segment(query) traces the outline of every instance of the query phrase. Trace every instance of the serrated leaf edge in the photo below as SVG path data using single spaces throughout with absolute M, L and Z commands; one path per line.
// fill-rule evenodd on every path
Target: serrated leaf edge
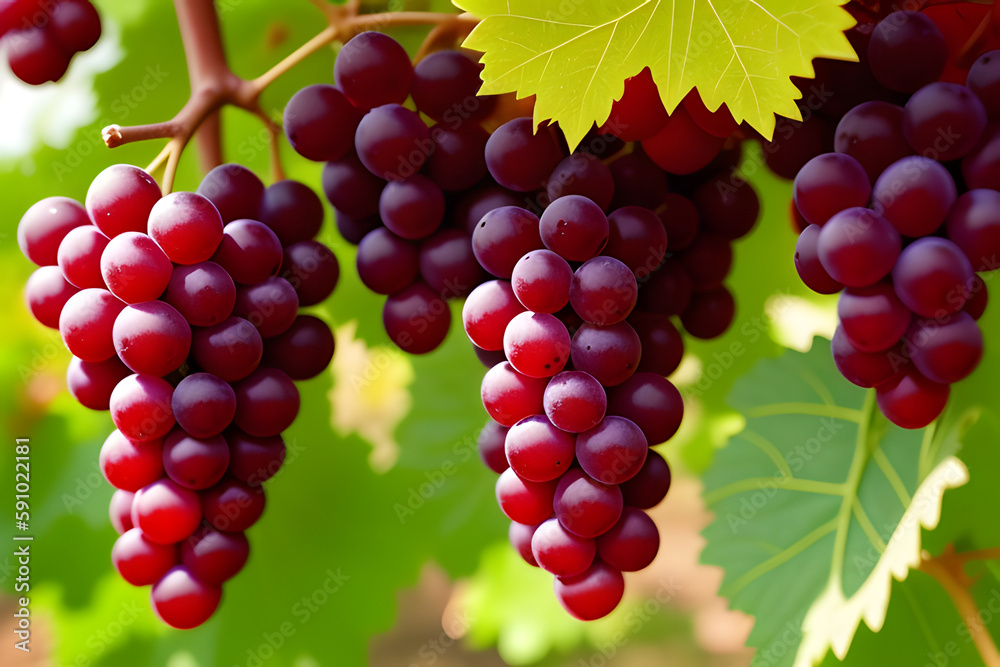
M 910 570 L 921 563 L 921 528 L 934 529 L 940 520 L 941 507 L 945 491 L 962 486 L 969 481 L 968 468 L 957 458 L 952 456 L 943 460 L 919 486 L 872 572 L 859 589 L 849 598 L 844 597 L 840 568 L 831 569 L 831 575 L 826 588 L 809 609 L 802 623 L 803 635 L 795 661 L 795 667 L 810 667 L 819 662 L 830 647 L 841 661 L 845 658 L 861 620 L 873 631 L 878 632 L 884 623 L 889 603 L 892 578 L 904 582 Z

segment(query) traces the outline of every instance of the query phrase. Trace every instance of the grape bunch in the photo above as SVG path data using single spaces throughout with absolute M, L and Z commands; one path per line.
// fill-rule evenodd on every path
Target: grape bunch
M 667 441 L 679 428 L 684 406 L 679 392 L 667 378 L 642 364 L 642 340 L 629 321 L 640 297 L 636 275 L 649 262 L 656 266 L 666 251 L 666 235 L 658 218 L 648 210 L 628 206 L 607 217 L 595 202 L 578 194 L 556 199 L 539 217 L 514 205 L 496 209 L 485 215 L 472 240 L 477 258 L 493 275 L 510 277 L 484 282 L 468 297 L 462 312 L 466 333 L 477 347 L 505 357 L 487 372 L 482 382 L 482 400 L 491 419 L 480 435 L 479 449 L 486 464 L 500 475 L 496 485 L 497 502 L 511 522 L 510 540 L 527 562 L 556 574 L 556 595 L 570 614 L 585 621 L 603 617 L 617 606 L 624 592 L 623 571 L 637 571 L 650 565 L 659 548 L 659 534 L 646 512 L 667 494 L 671 472 L 664 458 L 649 446 Z
M 315 376 L 327 367 L 335 350 L 332 332 L 322 320 L 298 311 L 331 295 L 340 274 L 335 256 L 314 238 L 323 220 L 322 202 L 306 185 L 286 180 L 267 187 L 250 171 L 238 165 L 223 165 L 208 173 L 196 192 L 176 192 L 162 197 L 158 185 L 144 170 L 128 165 L 115 165 L 100 173 L 91 184 L 84 205 L 65 197 L 50 197 L 33 205 L 22 217 L 17 236 L 22 252 L 39 267 L 28 280 L 25 299 L 32 314 L 44 325 L 57 329 L 72 356 L 67 373 L 68 389 L 81 404 L 93 410 L 109 410 L 115 428 L 101 449 L 100 468 L 115 491 L 110 504 L 110 521 L 120 536 L 112 549 L 112 562 L 122 577 L 134 586 L 152 585 L 151 604 L 162 620 L 175 628 L 194 628 L 211 617 L 221 600 L 222 584 L 241 570 L 250 554 L 246 533 L 266 508 L 262 484 L 281 469 L 286 451 L 281 434 L 297 417 L 300 399 L 294 381 Z
M 524 560 L 556 575 L 556 596 L 571 615 L 584 621 L 604 617 L 617 606 L 624 592 L 623 571 L 639 571 L 651 563 L 660 547 L 657 527 L 645 511 L 663 500 L 670 486 L 670 465 L 652 446 L 668 441 L 678 429 L 684 412 L 680 393 L 668 379 L 683 356 L 683 338 L 671 318 L 677 316 L 689 334 L 705 339 L 721 335 L 732 322 L 736 304 L 722 284 L 732 264 L 732 242 L 752 230 L 760 207 L 754 189 L 734 174 L 740 158 L 736 124 L 724 109 L 710 114 L 694 93 L 670 115 L 664 110 L 649 70 L 628 81 L 605 126 L 595 128 L 574 153 L 566 157 L 560 135 L 551 127 L 534 130 L 531 118 L 518 118 L 501 125 L 486 142 L 486 163 L 493 181 L 507 192 L 476 222 L 471 242 L 478 263 L 495 278 L 475 288 L 463 307 L 464 330 L 490 368 L 482 382 L 482 400 L 490 418 L 479 439 L 480 454 L 487 466 L 500 475 L 496 488 L 498 504 L 512 522 L 509 538 Z
M 9 65 L 13 73 L 26 84 L 39 85 L 49 81 L 58 81 L 65 73 L 73 56 L 94 46 L 101 35 L 101 20 L 96 10 L 89 0 L 0 0 L 0 46 L 6 49 Z
M 469 230 L 453 212 L 463 192 L 479 184 L 487 175 L 484 152 L 488 134 L 479 123 L 489 115 L 496 100 L 477 96 L 480 66 L 458 51 L 438 51 L 414 66 L 400 43 L 381 33 L 364 32 L 351 39 L 338 54 L 334 70 L 335 85 L 315 84 L 296 92 L 283 111 L 286 136 L 297 152 L 309 159 L 326 162 L 322 178 L 324 193 L 335 209 L 337 225 L 346 240 L 358 245 L 356 264 L 359 277 L 371 291 L 386 296 L 382 320 L 391 340 L 408 353 L 421 354 L 435 350 L 447 337 L 452 317 L 446 301 L 465 297 L 487 277 L 473 257 Z M 409 97 L 416 110 L 403 106 Z M 435 122 L 428 127 L 421 114 Z
M 919 12 L 902 11 L 889 14 L 873 29 L 867 51 L 868 68 L 881 85 L 906 97 L 902 106 L 881 100 L 866 101 L 846 111 L 836 128 L 835 152 L 821 154 L 804 164 L 794 180 L 794 207 L 805 223 L 795 250 L 795 265 L 804 283 L 819 294 L 841 293 L 838 304 L 839 325 L 832 340 L 833 357 L 840 372 L 855 385 L 876 389 L 879 408 L 893 423 L 906 428 L 923 428 L 939 416 L 947 403 L 950 385 L 965 378 L 977 367 L 983 352 L 983 336 L 976 322 L 988 304 L 986 286 L 979 274 L 1000 268 L 1000 127 L 1000 51 L 983 52 L 968 71 L 965 84 L 937 80 L 945 70 L 948 49 L 945 37 L 930 18 Z

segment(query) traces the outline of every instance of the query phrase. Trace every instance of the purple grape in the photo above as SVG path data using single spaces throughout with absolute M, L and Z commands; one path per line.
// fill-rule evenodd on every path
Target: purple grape
M 957 200 L 949 213 L 946 225 L 947 237 L 963 251 L 976 271 L 989 271 L 1000 268 L 1000 192 L 987 189 L 974 189 L 964 193 Z
M 615 485 L 606 485 L 592 479 L 581 469 L 572 469 L 559 479 L 552 502 L 556 517 L 564 528 L 570 532 L 581 537 L 594 538 L 608 531 L 620 518 L 623 507 L 622 495 L 619 487 Z
M 624 321 L 632 311 L 636 304 L 638 291 L 637 283 L 631 269 L 619 260 L 606 256 L 601 256 L 588 260 L 575 271 L 570 288 L 570 302 L 574 310 L 584 322 L 604 326 L 618 323 Z
M 649 509 L 661 502 L 668 492 L 671 484 L 671 471 L 665 459 L 657 451 L 650 449 L 647 455 L 646 460 L 639 472 L 620 486 L 623 496 L 624 504 L 628 507 L 643 509 Z
M 835 215 L 824 225 L 818 236 L 817 249 L 822 268 L 835 280 L 848 287 L 863 287 L 875 284 L 891 272 L 900 253 L 901 241 L 899 232 L 884 218 L 874 211 L 860 207 L 846 209 Z
M 309 240 L 296 243 L 284 248 L 280 276 L 290 283 L 298 296 L 299 306 L 304 307 L 319 304 L 332 294 L 339 280 L 340 272 L 339 262 L 329 247 L 317 241 Z
M 597 548 L 599 557 L 610 566 L 619 570 L 631 572 L 642 570 L 652 563 L 659 549 L 660 541 L 658 530 L 652 519 L 640 509 L 625 507 L 619 521 L 607 532 L 597 539 Z
M 615 386 L 625 381 L 635 372 L 641 358 L 641 344 L 638 336 L 628 323 L 621 322 L 610 326 L 600 327 L 589 324 L 582 325 L 573 336 L 571 346 L 571 355 L 573 366 L 576 370 L 583 371 L 593 376 L 605 387 Z
M 260 220 L 274 231 L 283 247 L 297 242 L 311 239 L 319 233 L 324 217 L 323 205 L 318 195 L 309 186 L 294 180 L 281 180 L 266 188 L 260 206 Z
M 973 149 L 982 134 L 987 122 L 986 112 L 980 100 L 967 88 L 958 84 L 943 82 L 935 82 L 924 86 L 913 95 L 905 105 L 902 129 L 907 141 L 918 154 L 941 161 L 949 161 L 963 157 Z
M 642 350 L 642 355 L 637 372 L 652 372 L 663 377 L 673 373 L 680 364 L 684 353 L 684 344 L 682 336 L 670 318 L 661 314 L 633 311 L 628 320 L 640 338 Z
M 795 205 L 802 215 L 809 223 L 823 226 L 836 214 L 852 207 L 862 207 L 867 204 L 871 193 L 871 187 L 868 176 L 863 166 L 851 156 L 839 153 L 828 153 L 812 158 L 799 172 L 794 181 L 794 199 Z
M 983 335 L 975 319 L 966 312 L 959 312 L 949 319 L 942 321 L 923 319 L 916 319 L 906 334 L 907 350 L 918 371 L 929 380 L 942 384 L 950 384 L 962 380 L 974 371 L 980 362 L 983 351 Z
M 482 119 L 489 115 L 495 105 L 495 97 L 478 97 L 477 93 L 482 83 L 480 79 L 481 66 L 459 51 L 446 50 L 433 53 L 424 58 L 415 66 L 411 93 L 415 104 L 419 110 L 437 121 L 445 121 L 455 128 L 469 125 L 468 121 Z
M 909 156 L 888 166 L 875 183 L 872 194 L 872 207 L 894 226 L 902 235 L 915 238 L 931 234 L 942 225 L 957 196 L 957 190 L 951 174 L 939 162 L 920 156 Z
M 367 30 L 356 35 L 345 44 L 336 58 L 334 69 L 334 80 L 350 101 L 358 108 L 367 109 L 390 103 L 401 104 L 408 96 L 413 75 L 409 57 L 404 48 L 392 38 L 382 33 Z
M 432 151 L 434 144 L 430 137 L 429 130 L 418 114 L 397 104 L 386 104 L 372 109 L 361 119 L 355 137 L 355 146 L 358 157 L 371 174 L 387 181 L 411 178 L 419 172 Z M 346 209 L 338 203 L 332 202 L 337 208 Z
M 605 484 L 620 484 L 636 475 L 644 463 L 648 450 L 648 443 L 640 428 L 629 419 L 614 415 L 608 415 L 597 426 L 580 434 L 576 439 L 576 457 L 582 468 L 590 477 Z
M 379 227 L 366 235 L 357 246 L 356 265 L 358 275 L 363 284 L 375 293 L 387 295 L 401 291 L 413 283 L 419 272 L 419 254 L 417 245 L 396 235 L 384 227 Z
M 171 408 L 178 425 L 186 432 L 195 438 L 209 438 L 223 432 L 232 421 L 236 411 L 236 396 L 231 386 L 220 378 L 209 373 L 193 373 L 180 381 L 174 390 L 171 400 Z
M 314 84 L 301 89 L 294 94 L 285 107 L 282 121 L 287 139 L 296 152 L 308 159 L 316 161 L 339 160 L 353 149 L 354 134 L 362 114 L 337 87 L 326 84 Z
M 211 259 L 227 271 L 236 284 L 254 285 L 262 282 L 277 272 L 282 263 L 282 247 L 278 238 L 267 225 L 252 219 L 238 219 L 227 224 L 224 229 L 223 239 Z
M 415 175 L 406 180 L 390 182 L 381 193 L 379 208 L 380 217 L 387 228 L 400 237 L 411 240 L 416 240 L 428 237 L 441 225 L 445 210 L 445 200 L 440 188 L 429 179 L 420 175 Z
M 433 290 L 449 299 L 467 297 L 472 290 L 486 279 L 487 275 L 475 258 L 469 235 L 462 229 L 441 229 L 421 243 L 419 251 L 419 263 L 421 279 Z
M 569 195 L 554 201 L 543 213 L 539 221 L 539 234 L 546 247 L 569 261 L 585 261 L 599 254 L 608 242 L 610 230 L 608 220 L 599 206 L 586 197 L 578 195 Z
M 902 132 L 903 108 L 883 101 L 869 101 L 855 107 L 845 114 L 837 126 L 835 138 L 835 150 L 856 159 L 866 171 L 870 181 L 874 183 L 881 173 L 891 164 L 913 153 Z
M 173 271 L 163 299 L 180 312 L 191 326 L 211 326 L 224 320 L 232 314 L 237 292 L 235 284 L 227 271 L 214 262 L 203 262 L 198 264 L 176 267 Z
M 262 356 L 263 344 L 260 334 L 254 326 L 244 319 L 236 317 L 230 317 L 220 323 L 209 327 L 199 328 L 193 331 L 191 349 L 193 360 L 203 370 L 213 374 L 228 382 L 234 382 L 246 377 L 256 369 Z
M 822 294 L 833 294 L 842 290 L 844 286 L 832 278 L 823 266 L 819 258 L 818 243 L 821 227 L 817 225 L 809 225 L 801 233 L 797 241 L 794 260 L 797 273 L 805 285 L 815 292 Z
M 322 174 L 322 185 L 325 195 L 332 206 L 338 211 L 359 220 L 378 215 L 380 196 L 386 182 L 371 173 L 361 162 L 357 155 L 352 153 L 339 160 L 328 162 L 324 167 Z
M 441 124 L 431 127 L 430 135 L 434 143 L 434 148 L 427 162 L 427 174 L 436 185 L 446 192 L 462 192 L 471 188 L 483 179 L 487 172 L 484 153 L 489 136 L 487 132 L 477 125 L 466 123 L 454 128 L 443 127 Z
M 680 393 L 670 381 L 658 374 L 647 372 L 638 372 L 621 384 L 610 389 L 608 393 L 608 414 L 623 417 L 634 423 L 641 431 L 650 445 L 666 442 L 675 434 L 680 426 L 684 411 L 684 404 Z
M 561 160 L 549 176 L 546 185 L 546 193 L 550 201 L 569 195 L 578 195 L 587 196 L 607 212 L 610 207 L 615 189 L 615 183 L 610 169 L 596 157 L 587 153 L 575 153 Z
M 519 259 L 529 252 L 543 247 L 539 231 L 539 219 L 533 213 L 515 206 L 503 206 L 487 213 L 478 223 L 472 236 L 472 246 L 476 258 L 484 269 L 495 276 L 508 279 L 512 277 L 514 268 Z
M 294 380 L 304 380 L 317 376 L 327 368 L 333 356 L 335 348 L 335 339 L 328 325 L 317 317 L 309 315 L 298 315 L 290 327 L 283 333 L 266 341 L 261 364 L 283 370 Z
M 733 252 L 729 240 L 716 234 L 702 232 L 680 255 L 679 262 L 691 279 L 694 291 L 703 291 L 720 287 L 732 268 Z
M 849 288 L 842 293 L 838 302 L 838 316 L 844 334 L 858 350 L 871 353 L 888 350 L 902 338 L 910 324 L 912 313 L 897 297 L 893 285 L 887 282 L 882 282 L 866 288 Z
M 878 406 L 885 416 L 897 426 L 910 429 L 918 429 L 927 426 L 939 416 L 947 403 L 950 392 L 950 386 L 933 382 L 917 372 L 908 372 L 889 382 L 884 383 L 876 388 Z
M 852 344 L 844 332 L 842 327 L 838 326 L 833 336 L 831 346 L 833 359 L 840 373 L 849 381 L 858 386 L 866 388 L 876 387 L 893 378 L 908 361 L 898 346 L 886 351 L 871 353 L 861 351 Z
M 258 220 L 261 200 L 264 194 L 265 188 L 262 182 L 252 171 L 241 165 L 229 163 L 218 166 L 211 170 L 200 183 L 197 193 L 209 199 L 215 205 L 225 224 L 241 219 Z
M 889 14 L 874 28 L 867 50 L 869 65 L 878 82 L 891 90 L 907 93 L 914 92 L 922 86 L 936 80 L 943 71 L 947 60 L 947 44 L 941 32 L 929 17 L 916 11 L 897 11 Z
M 941 317 L 961 310 L 968 298 L 974 279 L 973 267 L 966 256 L 957 245 L 946 239 L 935 237 L 926 237 L 911 243 L 900 255 L 892 274 L 896 294 L 910 310 L 924 317 Z
M 417 282 L 407 288 L 391 296 L 387 299 L 383 309 L 383 324 L 388 335 L 398 347 L 411 354 L 425 354 L 437 349 L 447 336 L 451 321 L 451 312 L 446 301 L 422 282 Z
M 682 314 L 690 303 L 694 287 L 692 279 L 682 263 L 676 259 L 668 258 L 663 263 L 640 287 L 637 308 L 653 313 L 669 316 L 674 316 Z
M 258 437 L 252 436 L 235 427 L 226 432 L 225 436 L 230 448 L 230 462 L 228 472 L 235 478 L 253 486 L 259 485 L 279 472 L 285 460 L 287 450 L 281 436 Z
M 681 315 L 681 322 L 687 333 L 697 338 L 708 340 L 720 336 L 727 331 L 733 321 L 735 314 L 735 301 L 731 293 L 723 286 L 711 290 L 695 293 L 690 304 Z
M 264 437 L 276 436 L 291 425 L 298 413 L 300 402 L 299 394 L 292 380 L 282 370 L 261 367 L 234 386 L 237 402 L 237 407 L 234 422 L 240 429 L 253 436 Z
M 609 241 L 601 253 L 623 262 L 639 279 L 647 277 L 659 267 L 666 253 L 668 242 L 668 236 L 663 224 L 653 212 L 640 207 L 630 206 L 617 209 L 608 216 L 609 226 Z
M 988 116 L 989 120 L 994 121 L 1000 119 L 1000 50 L 991 50 L 980 55 L 969 70 L 966 82 L 966 86 L 978 97 L 983 104 Z
M 477 440 L 477 448 L 481 459 L 486 466 L 498 474 L 509 468 L 505 447 L 506 438 L 509 428 L 490 419 L 482 429 Z
M 529 116 L 511 120 L 497 128 L 491 135 L 486 147 L 485 157 L 489 172 L 500 185 L 519 192 L 529 192 L 539 189 L 564 156 L 562 149 L 555 137 L 553 128 L 546 126 L 535 131 L 535 123 Z
M 197 490 L 206 489 L 217 483 L 226 472 L 230 458 L 230 451 L 226 441 L 222 436 L 217 435 L 206 438 L 196 438 L 179 429 L 176 429 L 165 437 L 163 448 L 163 468 L 172 481 L 186 488 Z

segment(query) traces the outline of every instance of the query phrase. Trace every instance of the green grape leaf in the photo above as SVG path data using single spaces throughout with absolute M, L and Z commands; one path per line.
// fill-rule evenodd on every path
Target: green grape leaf
M 921 571 L 915 571 L 904 581 L 893 581 L 891 601 L 885 624 L 877 633 L 862 627 L 853 641 L 850 652 L 842 662 L 830 654 L 821 664 L 825 667 L 869 667 L 873 665 L 895 665 L 965 667 L 982 667 L 983 659 L 977 650 L 968 627 L 948 594 L 938 581 Z M 976 580 L 970 591 L 982 619 L 971 618 L 971 623 L 981 622 L 981 627 L 995 637 L 997 633 L 996 622 L 998 608 L 998 579 L 996 569 L 984 569 L 983 573 L 974 573 Z
M 792 0 L 621 0 L 614 2 L 561 2 L 537 0 L 453 0 L 457 6 L 482 20 L 463 45 L 484 53 L 483 94 L 517 92 L 519 97 L 536 96 L 534 119 L 537 124 L 547 119 L 558 121 L 571 147 L 575 147 L 594 123 L 603 123 L 610 115 L 612 101 L 622 97 L 625 80 L 649 66 L 667 111 L 672 111 L 694 86 L 712 111 L 725 102 L 737 121 L 745 121 L 769 138 L 775 126 L 774 113 L 801 120 L 795 101 L 802 96 L 789 77 L 813 75 L 812 58 L 857 59 L 843 32 L 854 24 L 839 0 L 799 3 Z
M 748 644 L 758 647 L 758 659 L 781 665 L 812 666 L 831 650 L 843 660 L 862 619 L 874 631 L 881 629 L 889 603 L 892 578 L 902 581 L 921 558 L 921 528 L 934 528 L 938 523 L 944 491 L 966 483 L 969 471 L 955 456 L 960 430 L 935 427 L 913 432 L 892 426 L 877 409 L 873 391 L 863 392 L 840 377 L 831 362 L 829 342 L 816 338 L 810 353 L 787 352 L 778 359 L 762 361 L 733 387 L 729 402 L 746 418 L 746 426 L 718 455 L 705 477 L 705 500 L 717 517 L 704 533 L 708 541 L 701 560 L 726 569 L 720 592 L 736 608 L 757 617 Z

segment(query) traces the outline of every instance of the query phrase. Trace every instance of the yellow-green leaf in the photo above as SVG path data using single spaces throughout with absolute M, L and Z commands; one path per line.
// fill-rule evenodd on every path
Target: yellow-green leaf
M 536 124 L 548 119 L 557 120 L 571 146 L 576 146 L 594 122 L 603 123 L 610 115 L 612 102 L 623 95 L 624 81 L 649 65 L 667 111 L 672 111 L 694 86 L 710 110 L 725 102 L 737 121 L 745 120 L 768 138 L 773 132 L 776 114 L 801 119 L 794 101 L 801 96 L 788 77 L 813 75 L 812 58 L 857 59 L 842 31 L 854 25 L 851 16 L 839 6 L 842 0 L 642 0 L 453 0 L 457 6 L 482 20 L 463 45 L 484 53 L 484 95 L 516 91 L 519 97 L 537 95 L 534 116 Z

